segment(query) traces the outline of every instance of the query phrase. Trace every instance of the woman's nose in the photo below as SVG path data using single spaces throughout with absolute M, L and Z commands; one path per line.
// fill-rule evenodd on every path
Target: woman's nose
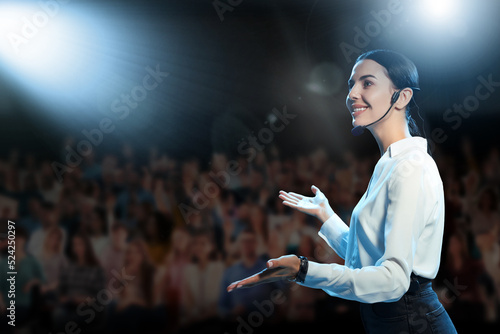
M 360 96 L 359 97 L 359 92 L 357 88 L 355 87 L 354 87 L 349 91 L 348 95 L 348 99 L 352 100 L 353 101 L 358 100 Z

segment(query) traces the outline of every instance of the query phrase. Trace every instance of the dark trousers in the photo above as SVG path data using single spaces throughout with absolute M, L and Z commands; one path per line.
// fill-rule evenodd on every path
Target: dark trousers
M 386 303 L 384 302 L 369 304 L 365 303 L 360 304 L 361 315 L 365 329 L 368 334 L 417 334 L 425 333 L 434 334 L 441 333 L 452 334 L 457 332 L 448 314 L 438 299 L 437 294 L 433 291 L 431 281 L 427 279 L 417 277 L 412 275 L 411 285 L 408 291 L 399 301 Z

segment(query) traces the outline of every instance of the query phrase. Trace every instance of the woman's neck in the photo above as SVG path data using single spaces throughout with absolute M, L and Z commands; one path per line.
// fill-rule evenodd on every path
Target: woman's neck
M 403 139 L 412 137 L 410 133 L 406 121 L 403 126 L 390 123 L 383 123 L 378 126 L 369 129 L 376 141 L 380 150 L 381 156 L 385 153 L 390 145 L 398 141 Z

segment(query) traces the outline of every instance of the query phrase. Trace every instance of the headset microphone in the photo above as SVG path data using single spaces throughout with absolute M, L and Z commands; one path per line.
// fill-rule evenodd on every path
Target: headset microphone
M 366 126 L 356 126 L 351 130 L 351 134 L 355 136 L 358 136 L 364 133 L 365 127 Z
M 359 125 L 354 127 L 351 131 L 352 135 L 357 136 L 358 136 L 364 133 L 365 128 L 379 122 L 380 121 L 387 115 L 393 106 L 397 101 L 400 95 L 401 90 L 399 90 L 394 93 L 391 99 L 391 104 L 389 108 L 384 115 L 377 120 L 369 124 L 365 125 Z M 415 87 L 408 87 L 413 89 L 414 90 L 419 90 L 419 88 Z

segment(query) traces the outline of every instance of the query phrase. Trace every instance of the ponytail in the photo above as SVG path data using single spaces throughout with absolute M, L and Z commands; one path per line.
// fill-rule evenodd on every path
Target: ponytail
M 413 136 L 422 136 L 422 135 L 418 126 L 413 118 L 410 113 L 409 108 L 406 113 L 406 118 L 410 134 Z

